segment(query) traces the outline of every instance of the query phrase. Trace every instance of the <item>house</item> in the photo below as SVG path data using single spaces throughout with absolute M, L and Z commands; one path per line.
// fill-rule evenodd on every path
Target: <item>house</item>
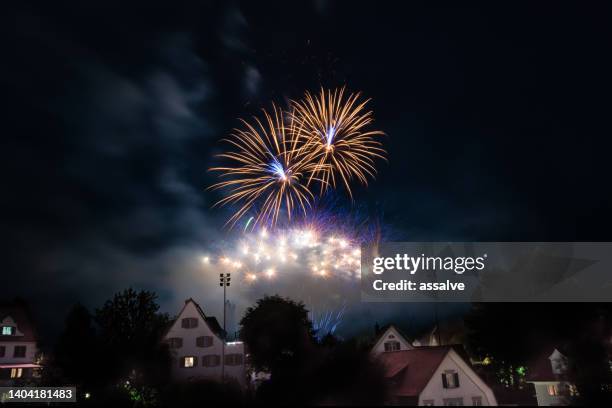
M 34 380 L 40 376 L 41 366 L 38 362 L 39 350 L 37 344 L 37 336 L 27 307 L 22 301 L 0 302 L 0 384 L 5 386 L 18 385 Z
M 186 300 L 182 309 L 164 336 L 164 341 L 168 343 L 173 359 L 171 377 L 177 381 L 184 381 L 206 379 L 220 381 L 223 377 L 227 380 L 234 379 L 243 387 L 246 383 L 245 354 L 244 344 L 238 341 L 226 342 L 224 332 L 214 317 L 206 316 L 202 309 L 192 298 Z
M 577 395 L 577 390 L 575 385 L 567 381 L 566 375 L 568 368 L 568 358 L 555 347 L 551 352 L 542 353 L 540 357 L 530 364 L 528 369 L 527 382 L 532 383 L 535 389 L 538 406 L 565 405 L 569 405 L 572 397 Z
M 431 406 L 435 405 L 456 406 L 463 405 L 486 406 L 497 406 L 497 401 L 491 388 L 481 379 L 468 362 L 461 346 L 414 346 L 393 326 L 389 326 L 382 334 L 372 349 L 372 355 L 382 364 L 389 386 L 390 404 L 405 405 L 420 405 Z
M 372 348 L 371 353 L 377 355 L 384 352 L 394 351 L 409 350 L 414 349 L 414 348 L 410 341 L 392 324 L 381 330 L 381 334 Z

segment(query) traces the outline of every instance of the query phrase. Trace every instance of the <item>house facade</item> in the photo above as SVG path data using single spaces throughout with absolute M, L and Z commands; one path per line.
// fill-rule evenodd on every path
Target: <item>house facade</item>
M 25 384 L 37 378 L 40 374 L 41 366 L 38 362 L 39 350 L 37 344 L 36 333 L 26 306 L 20 302 L 12 302 L 8 303 L 0 303 L 0 384 L 5 386 Z
M 542 355 L 542 357 L 530 364 L 528 374 L 527 381 L 533 384 L 535 389 L 538 406 L 552 406 L 569 405 L 572 397 L 577 396 L 577 390 L 574 384 L 567 381 L 566 376 L 568 368 L 568 358 L 555 347 L 550 354 L 546 353 Z
M 172 378 L 177 381 L 204 380 L 221 381 L 224 376 L 226 380 L 233 379 L 243 386 L 246 384 L 245 353 L 244 344 L 238 341 L 230 342 L 225 342 L 225 334 L 215 318 L 206 316 L 200 306 L 192 299 L 187 299 L 178 316 L 164 336 L 164 340 L 169 345 L 173 360 L 172 365 Z
M 461 406 L 465 405 L 480 406 L 497 406 L 497 401 L 491 388 L 481 379 L 468 362 L 467 358 L 462 357 L 456 348 L 451 346 L 426 346 L 416 347 L 408 342 L 395 327 L 391 326 L 383 332 L 371 351 L 373 356 L 381 362 L 385 372 L 385 377 L 388 382 L 390 395 L 389 404 L 398 405 L 445 406 Z

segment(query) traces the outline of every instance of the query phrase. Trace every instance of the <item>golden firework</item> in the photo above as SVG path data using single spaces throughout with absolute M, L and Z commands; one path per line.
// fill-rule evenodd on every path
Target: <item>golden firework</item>
M 314 196 L 307 186 L 309 165 L 304 148 L 299 146 L 299 141 L 295 136 L 294 117 L 274 105 L 271 114 L 263 109 L 263 121 L 253 116 L 253 124 L 241 119 L 244 129 L 235 129 L 226 141 L 232 145 L 232 151 L 218 155 L 230 161 L 232 165 L 225 167 L 214 167 L 209 170 L 220 172 L 220 177 L 228 178 L 210 187 L 212 189 L 226 188 L 229 194 L 214 205 L 239 204 L 240 207 L 226 223 L 232 226 L 253 207 L 259 207 L 251 227 L 261 223 L 275 225 L 284 207 L 289 218 L 296 207 L 305 212 Z
M 308 186 L 314 180 L 321 180 L 321 193 L 329 186 L 336 187 L 337 178 L 339 178 L 352 198 L 350 183 L 354 177 L 367 186 L 368 177 L 374 177 L 376 172 L 374 164 L 376 158 L 385 159 L 385 151 L 377 137 L 383 136 L 384 132 L 366 129 L 373 121 L 373 114 L 365 108 L 370 99 L 360 100 L 361 93 L 346 95 L 345 88 L 332 91 L 322 89 L 317 96 L 307 92 L 301 101 L 292 101 L 293 112 L 292 117 L 294 124 L 293 130 L 297 132 L 296 138 L 306 151 L 307 161 L 311 163 L 309 170 Z

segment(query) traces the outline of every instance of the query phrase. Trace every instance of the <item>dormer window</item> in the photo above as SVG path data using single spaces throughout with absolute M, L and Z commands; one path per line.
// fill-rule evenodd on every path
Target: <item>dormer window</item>
M 15 328 L 11 326 L 2 326 L 2 335 L 6 336 L 10 336 L 15 334 Z
M 183 318 L 181 324 L 182 328 L 190 329 L 192 328 L 196 328 L 198 325 L 198 319 L 196 318 Z

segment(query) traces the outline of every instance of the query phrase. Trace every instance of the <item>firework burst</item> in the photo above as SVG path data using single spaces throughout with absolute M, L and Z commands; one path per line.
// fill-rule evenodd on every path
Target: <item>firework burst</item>
M 303 100 L 292 101 L 294 130 L 298 132 L 296 137 L 308 153 L 307 160 L 311 163 L 308 184 L 315 180 L 321 180 L 321 193 L 330 186 L 335 188 L 339 180 L 352 198 L 350 181 L 357 178 L 362 184 L 367 185 L 368 177 L 374 177 L 376 172 L 374 164 L 376 158 L 385 159 L 385 151 L 377 138 L 385 134 L 380 131 L 366 129 L 373 121 L 373 113 L 365 109 L 369 100 L 360 100 L 360 93 L 345 95 L 345 88 L 333 91 L 321 89 L 319 95 L 312 95 L 307 91 Z
M 213 189 L 228 189 L 228 195 L 215 204 L 221 206 L 231 203 L 241 206 L 227 222 L 231 227 L 252 208 L 258 206 L 259 210 L 251 223 L 252 227 L 261 224 L 275 225 L 283 208 L 290 219 L 295 207 L 300 209 L 305 213 L 314 197 L 307 184 L 307 174 L 310 164 L 307 160 L 304 148 L 298 144 L 298 139 L 292 136 L 296 133 L 294 126 L 293 115 L 288 115 L 273 104 L 272 114 L 263 110 L 263 121 L 255 117 L 253 119 L 254 125 L 241 119 L 244 129 L 236 129 L 226 141 L 232 145 L 233 151 L 218 155 L 230 161 L 232 165 L 225 167 L 216 167 L 209 170 L 220 172 L 220 177 L 227 179 L 209 187 Z M 284 116 L 289 116 L 288 121 Z

